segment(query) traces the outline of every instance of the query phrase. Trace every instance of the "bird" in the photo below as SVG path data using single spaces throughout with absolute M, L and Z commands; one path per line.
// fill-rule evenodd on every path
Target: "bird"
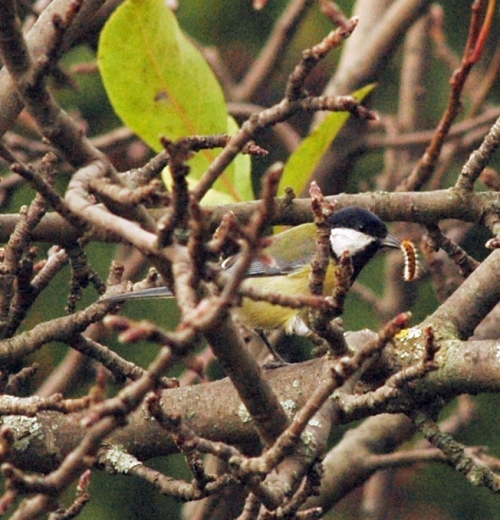
M 313 223 L 306 223 L 288 229 L 268 238 L 266 244 L 251 262 L 241 286 L 243 290 L 256 290 L 260 293 L 280 294 L 292 297 L 299 295 L 310 295 L 309 282 L 312 261 L 317 251 L 317 226 Z M 366 264 L 383 248 L 401 248 L 400 240 L 389 234 L 385 223 L 374 213 L 361 207 L 349 206 L 333 212 L 327 217 L 325 223 L 329 229 L 330 258 L 324 282 L 323 295 L 328 296 L 332 293 L 337 283 L 335 269 L 341 256 L 347 252 L 352 262 L 352 283 Z M 307 308 L 298 309 L 243 297 L 239 305 L 233 306 L 231 313 L 239 323 L 257 332 L 268 331 L 281 328 L 288 334 L 306 335 L 310 330 L 308 320 L 309 313 Z M 167 287 L 157 287 L 118 295 L 105 299 L 118 302 L 139 298 L 165 297 L 173 295 Z M 238 253 L 222 261 L 220 269 L 230 275 L 235 268 L 238 259 L 242 253 Z M 278 354 L 272 349 L 274 356 Z

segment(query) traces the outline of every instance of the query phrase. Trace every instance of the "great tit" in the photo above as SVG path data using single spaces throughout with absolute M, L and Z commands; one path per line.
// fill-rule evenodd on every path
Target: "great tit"
M 311 270 L 311 264 L 316 252 L 316 224 L 307 223 L 286 230 L 269 238 L 269 243 L 257 256 L 250 265 L 241 287 L 271 294 L 282 294 L 290 296 L 309 294 L 309 274 Z M 336 282 L 335 269 L 338 260 L 344 252 L 349 252 L 353 268 L 352 282 L 362 269 L 377 252 L 384 247 L 399 248 L 402 242 L 390 235 L 383 221 L 373 213 L 365 209 L 357 207 L 348 207 L 334 212 L 326 219 L 330 230 L 330 260 L 324 283 L 324 295 L 332 294 Z M 243 297 L 241 304 L 233 308 L 232 313 L 239 322 L 248 328 L 261 331 L 283 328 L 286 333 L 304 335 L 309 331 L 307 309 L 298 309 L 276 305 L 263 301 L 256 301 Z M 117 302 L 135 298 L 167 297 L 173 295 L 167 288 L 159 287 L 124 294 L 107 299 Z M 238 258 L 238 254 L 223 261 L 220 268 L 230 274 Z

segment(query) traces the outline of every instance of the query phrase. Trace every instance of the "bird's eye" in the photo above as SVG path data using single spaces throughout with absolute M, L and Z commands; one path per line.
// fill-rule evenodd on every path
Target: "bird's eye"
M 359 232 L 360 231 L 364 231 L 366 226 L 364 225 L 366 224 L 360 223 L 358 227 Z

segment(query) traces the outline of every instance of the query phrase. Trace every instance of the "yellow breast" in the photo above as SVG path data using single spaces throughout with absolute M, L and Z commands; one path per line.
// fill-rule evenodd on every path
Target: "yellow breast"
M 233 309 L 233 314 L 239 322 L 252 329 L 270 330 L 279 328 L 283 328 L 287 334 L 297 333 L 304 334 L 308 325 L 308 308 L 296 309 L 271 304 L 263 301 L 254 301 L 248 298 L 243 298 L 241 305 Z M 246 278 L 241 287 L 255 290 L 261 293 L 290 295 L 309 295 L 309 280 L 310 266 L 308 265 L 303 268 L 287 275 L 254 277 Z M 335 283 L 335 262 L 331 260 L 326 274 L 323 294 L 328 295 L 332 293 Z

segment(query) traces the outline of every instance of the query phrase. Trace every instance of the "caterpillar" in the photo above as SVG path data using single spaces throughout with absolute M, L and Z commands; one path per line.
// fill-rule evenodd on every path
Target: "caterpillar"
M 403 253 L 405 265 L 404 268 L 403 280 L 408 282 L 413 281 L 418 277 L 419 266 L 418 259 L 418 255 L 416 247 L 411 240 L 406 240 L 402 240 L 400 247 Z

